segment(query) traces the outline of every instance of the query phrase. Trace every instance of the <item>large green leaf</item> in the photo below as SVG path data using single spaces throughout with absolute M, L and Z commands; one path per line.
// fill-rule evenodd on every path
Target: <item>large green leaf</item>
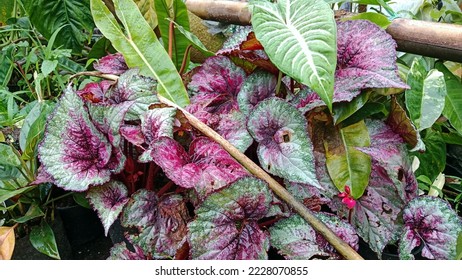
M 4 144 L 0 143 L 0 165 L 9 166 L 20 167 L 21 163 L 18 157 L 15 153 L 12 147 L 6 144 Z
M 52 35 L 58 28 L 63 27 L 55 42 L 55 47 L 62 46 L 68 49 L 72 49 L 74 53 L 80 53 L 86 40 L 90 36 L 82 31 L 85 31 L 91 34 L 94 26 L 89 7 L 89 0 L 23 0 L 24 7 L 29 17 L 31 22 L 37 29 L 41 33 L 49 40 Z
M 428 130 L 425 136 L 422 140 L 425 145 L 425 152 L 414 152 L 413 154 L 419 158 L 420 162 L 419 168 L 415 172 L 416 176 L 424 175 L 428 177 L 433 182 L 440 173 L 444 171 L 446 164 L 446 145 L 442 136 L 440 132 L 437 132 L 432 130 Z
M 407 83 L 411 88 L 405 92 L 406 104 L 411 119 L 419 131 L 423 130 L 432 126 L 435 121 L 439 118 L 444 108 L 446 92 L 446 86 L 443 74 L 439 70 L 433 69 L 429 72 L 426 71 L 423 59 L 415 59 L 413 62 L 407 77 Z
M 183 2 L 183 0 L 171 0 L 173 1 L 163 0 L 156 0 L 155 3 L 156 12 L 158 17 L 158 23 L 165 49 L 168 50 L 169 46 L 169 39 L 172 43 L 172 60 L 178 70 L 180 69 L 183 61 L 184 55 L 189 44 L 188 39 L 175 27 L 173 34 L 173 38 L 170 38 L 169 29 L 172 20 L 181 26 L 187 31 L 189 31 L 189 19 L 186 6 Z M 170 1 L 171 5 L 168 5 Z
M 462 83 L 458 77 L 454 75 L 451 71 L 449 71 L 443 63 L 437 62 L 434 67 L 443 73 L 446 84 L 447 93 L 446 97 L 445 106 L 443 111 L 443 115 L 447 118 L 453 127 L 457 130 L 459 134 L 462 134 Z
M 129 67 L 136 67 L 140 69 L 140 74 L 155 78 L 158 83 L 158 90 L 161 95 L 171 100 L 181 106 L 189 105 L 189 98 L 180 76 L 164 48 L 157 38 L 154 32 L 142 16 L 135 3 L 130 0 L 114 0 L 116 14 L 124 26 L 124 30 L 119 26 L 115 18 L 101 0 L 91 0 L 91 10 L 96 24 L 103 34 L 106 37 L 111 41 L 115 49 L 122 53 Z
M 371 171 L 371 160 L 370 156 L 358 150 L 354 147 L 368 147 L 370 144 L 369 132 L 363 120 L 353 125 L 337 130 L 337 128 L 332 129 L 333 134 L 325 139 L 326 159 L 326 163 L 329 174 L 336 187 L 343 192 L 345 185 L 350 186 L 352 196 L 356 199 L 362 196 L 368 184 Z
M 52 258 L 56 259 L 60 259 L 60 257 L 57 246 L 54 234 L 52 229 L 45 220 L 42 220 L 41 224 L 32 228 L 29 238 L 32 245 L 40 252 Z
M 336 27 L 333 12 L 329 5 L 322 1 L 308 0 L 282 0 L 272 3 L 265 0 L 255 0 L 250 2 L 250 8 L 252 16 L 252 24 L 257 38 L 262 44 L 271 61 L 283 72 L 314 90 L 331 110 L 334 88 L 334 74 L 336 67 L 337 54 Z

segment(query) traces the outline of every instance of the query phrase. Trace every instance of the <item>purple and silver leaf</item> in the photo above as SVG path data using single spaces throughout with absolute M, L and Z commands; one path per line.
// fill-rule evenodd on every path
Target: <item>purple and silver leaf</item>
M 142 146 L 142 145 L 146 140 L 142 132 L 140 125 L 131 125 L 125 124 L 120 127 L 120 132 L 121 136 L 129 142 L 136 146 Z
M 334 102 L 346 101 L 350 101 L 359 94 L 362 89 L 371 88 L 401 88 L 405 89 L 410 88 L 399 78 L 396 62 L 396 44 L 390 35 L 378 26 L 366 20 L 337 21 L 337 66 L 335 77 Z
M 418 185 L 414 175 L 411 169 L 411 165 L 406 146 L 400 135 L 394 132 L 390 126 L 381 121 L 375 120 L 369 120 L 366 122 L 371 140 L 371 145 L 368 147 L 358 147 L 357 149 L 371 156 L 373 163 L 382 167 L 386 170 L 388 176 L 393 182 L 397 188 L 398 193 L 403 201 L 408 202 L 417 196 Z
M 114 53 L 116 54 L 111 54 L 100 58 L 98 62 L 93 64 L 93 67 L 97 70 L 103 73 L 107 74 L 111 74 L 118 75 L 122 74 L 128 70 L 128 67 L 122 54 L 118 53 Z
M 125 242 L 115 244 L 110 251 L 110 256 L 106 259 L 111 260 L 145 260 L 147 259 L 143 251 L 140 247 L 135 245 L 133 246 L 135 251 L 133 252 L 128 249 L 126 244 L 125 243 Z
M 417 247 L 422 246 L 421 255 L 429 259 L 451 260 L 456 257 L 457 238 L 462 231 L 462 220 L 446 201 L 436 197 L 424 196 L 420 196 L 410 202 L 403 212 L 404 227 L 399 246 L 399 254 L 401 259 L 414 259 L 414 255 L 412 254 L 412 250 Z
M 217 55 L 230 55 L 241 50 L 241 45 L 246 41 L 247 41 L 250 33 L 253 32 L 252 26 L 237 26 L 235 32 L 233 32 L 233 35 L 228 38 L 223 44 L 222 48 L 215 54 Z
M 277 249 L 279 253 L 283 255 L 286 259 L 295 260 L 305 260 L 322 258 L 337 259 L 341 259 L 340 254 L 299 215 L 294 215 L 288 218 L 278 221 L 275 225 L 270 228 L 270 240 L 271 246 Z M 359 239 L 353 227 L 349 224 L 336 216 L 328 214 L 318 213 L 316 216 L 339 237 L 350 245 L 353 249 L 357 250 Z
M 142 189 L 134 193 L 131 197 L 128 203 L 123 211 L 121 218 L 121 225 L 124 227 L 133 227 L 142 228 L 148 225 L 154 224 L 157 218 L 157 210 L 158 200 L 157 196 L 154 192 Z
M 177 142 L 171 138 L 162 136 L 152 145 L 152 157 L 157 165 L 161 167 L 168 178 L 178 185 L 185 188 L 194 188 L 198 193 L 202 199 L 209 194 L 226 186 L 238 179 L 244 176 L 248 175 L 247 171 L 218 144 L 207 138 L 203 137 L 196 138 L 190 145 L 189 154 L 187 154 L 183 147 Z
M 263 181 L 252 177 L 245 177 L 235 182 L 231 186 L 211 195 L 195 210 L 196 214 L 196 219 L 188 224 L 189 233 L 188 234 L 189 243 L 191 247 L 191 258 L 196 259 L 220 260 L 247 259 L 251 260 L 258 259 L 267 259 L 267 251 L 269 248 L 269 238 L 268 233 L 260 229 L 257 221 L 265 216 L 269 210 L 272 197 Z
M 110 180 L 112 164 L 113 148 L 106 136 L 100 132 L 90 120 L 89 115 L 80 97 L 74 92 L 72 88 L 67 88 L 64 93 L 51 117 L 48 121 L 46 132 L 38 150 L 40 159 L 45 171 L 51 175 L 58 186 L 71 191 L 86 191 L 90 185 L 100 185 Z
M 220 119 L 215 129 L 218 133 L 231 143 L 235 147 L 242 152 L 245 152 L 249 146 L 253 143 L 253 139 L 249 133 L 246 126 L 246 116 L 242 112 L 238 111 L 232 111 L 231 113 L 225 114 L 220 115 Z
M 106 95 L 109 104 L 120 104 L 126 102 L 133 102 L 133 104 L 130 108 L 125 117 L 126 120 L 138 120 L 142 114 L 148 110 L 149 105 L 159 102 L 156 93 L 157 82 L 151 78 L 139 75 L 139 69 L 130 69 L 121 75 L 118 80 L 117 83 Z
M 87 197 L 92 207 L 97 213 L 103 225 L 105 231 L 105 235 L 107 236 L 109 229 L 114 222 L 122 211 L 123 208 L 128 201 L 128 192 L 126 187 L 123 183 L 116 181 L 111 181 L 101 186 L 96 186 L 89 189 L 87 193 Z
M 114 83 L 114 82 L 106 80 L 102 81 L 98 83 L 94 82 L 91 82 L 85 85 L 83 89 L 77 91 L 77 93 L 83 100 L 88 101 L 92 103 L 104 103 L 105 99 L 105 96 L 108 90 Z
M 239 106 L 240 111 L 246 116 L 248 116 L 255 106 L 261 101 L 270 97 L 274 97 L 275 95 L 277 83 L 277 78 L 273 74 L 263 71 L 258 71 L 258 70 L 253 73 L 247 77 L 242 86 L 238 94 L 237 99 Z
M 164 197 L 159 200 L 155 193 L 143 189 L 134 194 L 125 208 L 123 214 L 121 221 L 123 226 L 128 227 L 136 227 L 137 233 L 130 233 L 126 236 L 132 244 L 141 247 L 143 250 L 144 254 L 152 258 L 167 258 L 175 255 L 177 249 L 181 246 L 185 239 L 187 229 L 186 225 L 189 219 L 188 211 L 184 199 L 178 195 L 172 195 Z
M 229 58 L 222 56 L 215 56 L 209 58 L 201 65 L 199 70 L 192 76 L 191 81 L 188 85 L 188 89 L 194 95 L 191 99 L 191 104 L 199 103 L 206 104 L 206 107 L 213 107 L 213 113 L 227 113 L 233 109 L 237 109 L 237 103 L 236 98 L 246 77 L 245 71 L 235 65 Z M 205 103 L 204 100 L 205 95 L 209 101 Z
M 140 156 L 138 160 L 141 162 L 148 162 L 153 160 L 152 156 L 151 158 L 152 148 L 151 143 L 155 142 L 159 137 L 164 136 L 168 137 L 173 138 L 173 129 L 175 120 L 176 112 L 176 108 L 157 108 L 150 110 L 146 112 L 140 117 L 141 121 L 141 129 L 147 144 L 150 146 L 145 150 Z
M 316 177 L 315 170 L 312 144 L 307 134 L 307 125 L 306 120 L 302 114 L 294 107 L 283 100 L 278 98 L 269 98 L 259 103 L 250 114 L 248 122 L 248 129 L 253 138 L 259 143 L 257 151 L 260 164 L 267 172 L 293 182 L 309 184 L 315 186 L 320 186 Z

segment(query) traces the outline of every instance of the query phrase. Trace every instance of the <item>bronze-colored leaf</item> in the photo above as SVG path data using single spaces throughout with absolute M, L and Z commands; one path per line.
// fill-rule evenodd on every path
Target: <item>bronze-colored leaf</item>
M 0 226 L 0 260 L 10 260 L 12 256 L 14 250 L 15 244 L 15 237 L 14 230 L 15 226 L 11 227 L 6 227 L 2 226 L 1 228 Z

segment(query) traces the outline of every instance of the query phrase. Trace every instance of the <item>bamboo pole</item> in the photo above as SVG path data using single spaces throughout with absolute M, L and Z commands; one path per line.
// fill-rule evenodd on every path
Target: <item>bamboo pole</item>
M 401 18 L 393 20 L 389 27 L 386 30 L 393 38 L 397 43 L 397 50 L 456 62 L 462 62 L 462 25 L 443 23 L 421 21 Z M 186 6 L 190 11 L 203 19 L 211 20 L 241 25 L 250 25 L 250 14 L 246 2 L 237 2 L 218 0 L 186 0 Z
M 344 241 L 340 238 L 322 222 L 308 209 L 300 202 L 295 198 L 282 186 L 267 173 L 251 160 L 215 131 L 199 120 L 194 116 L 169 100 L 159 95 L 158 96 L 161 102 L 172 107 L 176 108 L 182 112 L 188 120 L 191 125 L 205 135 L 209 137 L 218 143 L 243 166 L 254 175 L 267 182 L 270 189 L 281 199 L 289 205 L 319 233 L 344 257 L 351 260 L 362 260 L 363 258 Z

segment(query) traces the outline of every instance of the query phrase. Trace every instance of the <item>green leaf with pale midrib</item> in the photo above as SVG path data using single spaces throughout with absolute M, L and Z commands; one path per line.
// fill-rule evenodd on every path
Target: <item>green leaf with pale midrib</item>
M 462 84 L 460 80 L 450 71 L 446 67 L 443 63 L 437 62 L 434 67 L 443 73 L 446 84 L 447 93 L 445 102 L 445 106 L 443 110 L 443 115 L 448 119 L 452 126 L 456 129 L 458 133 L 462 135 Z
M 357 147 L 368 147 L 370 143 L 369 133 L 364 121 L 362 121 L 339 130 L 337 140 L 326 142 L 325 146 L 326 150 L 326 165 L 330 176 L 335 185 L 340 191 L 344 191 L 345 184 L 350 186 L 352 196 L 356 199 L 360 198 L 368 185 L 371 171 L 371 157 L 355 148 Z
M 444 107 L 446 92 L 446 87 L 443 75 L 440 71 L 433 69 L 427 72 L 425 68 L 423 58 L 413 60 L 412 65 L 407 77 L 407 83 L 412 88 L 405 91 L 406 105 L 411 119 L 419 131 L 423 130 L 432 126 L 435 121 L 440 117 Z
M 252 24 L 257 38 L 262 44 L 270 59 L 280 70 L 303 84 L 307 85 L 315 91 L 331 110 L 334 88 L 334 75 L 336 67 L 337 52 L 336 33 L 336 26 L 332 10 L 324 1 L 304 0 L 281 0 L 276 3 L 271 3 L 265 0 L 255 0 L 250 2 L 250 8 L 252 16 Z
M 155 78 L 158 83 L 158 93 L 181 106 L 186 106 L 189 102 L 189 98 L 180 76 L 177 71 L 171 60 L 149 25 L 142 16 L 135 3 L 129 0 L 114 0 L 116 13 L 125 28 L 125 32 L 120 28 L 114 17 L 106 6 L 99 0 L 91 0 L 91 10 L 97 26 L 101 31 L 105 37 L 111 41 L 115 49 L 122 53 L 129 67 L 136 67 L 140 69 L 140 74 Z

